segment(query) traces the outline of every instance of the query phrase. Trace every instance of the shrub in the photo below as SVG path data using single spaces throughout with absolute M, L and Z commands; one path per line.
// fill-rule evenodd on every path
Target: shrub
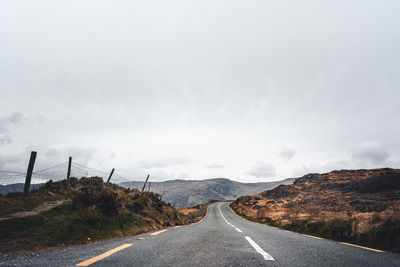
M 80 188 L 79 192 L 75 195 L 73 199 L 73 203 L 74 207 L 78 208 L 85 208 L 92 207 L 101 210 L 105 215 L 109 216 L 113 216 L 118 215 L 122 213 L 123 204 L 121 199 L 119 199 L 118 194 L 114 191 L 102 185 L 91 184 L 87 186 Z

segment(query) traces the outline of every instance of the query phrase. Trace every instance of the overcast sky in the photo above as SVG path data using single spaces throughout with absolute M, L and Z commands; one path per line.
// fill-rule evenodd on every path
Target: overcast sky
M 77 162 L 101 170 L 116 168 L 116 172 L 132 180 L 143 180 L 147 172 L 156 180 L 225 177 L 239 181 L 268 181 L 337 169 L 388 167 L 400 168 L 400 2 L 396 0 L 297 1 L 269 0 L 204 0 L 84 1 L 2 0 L 0 4 L 0 170 L 25 171 L 31 149 L 38 151 L 37 168 L 49 166 L 66 161 L 69 155 Z

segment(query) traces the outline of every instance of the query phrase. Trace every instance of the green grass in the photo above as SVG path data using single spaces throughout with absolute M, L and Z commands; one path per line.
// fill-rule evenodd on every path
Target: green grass
M 10 252 L 33 251 L 66 245 L 84 244 L 90 242 L 129 235 L 133 235 L 153 229 L 158 229 L 166 226 L 190 223 L 190 218 L 178 213 L 171 205 L 161 201 L 160 195 L 149 192 L 139 193 L 137 189 L 130 190 L 114 185 L 105 184 L 95 177 L 90 183 L 89 178 L 78 183 L 76 187 L 63 187 L 63 181 L 47 185 L 53 191 L 52 197 L 57 197 L 54 188 L 60 189 L 59 195 L 68 196 L 72 201 L 36 215 L 0 221 L 0 252 L 6 253 Z M 27 196 L 11 195 L 9 199 L 20 205 L 15 210 L 20 211 L 44 202 L 47 191 L 46 187 Z M 11 206 L 12 202 L 6 202 L 3 207 Z M 32 200 L 32 203 L 25 203 Z
M 0 217 L 5 217 L 14 213 L 24 211 L 29 211 L 35 208 L 44 202 L 58 200 L 65 198 L 65 196 L 61 194 L 56 194 L 51 196 L 44 193 L 40 193 L 32 194 L 25 196 L 21 193 L 14 193 L 7 196 L 0 196 Z
M 38 215 L 1 221 L 0 226 L 2 230 L 0 233 L 0 245 L 1 251 L 11 251 L 20 247 L 20 244 L 26 243 L 24 249 L 29 250 L 38 247 L 51 247 L 66 244 L 81 244 L 98 240 L 106 239 L 111 237 L 135 234 L 141 231 L 148 230 L 148 228 L 143 217 L 134 213 L 127 211 L 123 215 L 116 217 L 108 217 L 96 210 L 75 210 L 72 204 L 65 204 Z M 92 239 L 89 242 L 88 238 Z

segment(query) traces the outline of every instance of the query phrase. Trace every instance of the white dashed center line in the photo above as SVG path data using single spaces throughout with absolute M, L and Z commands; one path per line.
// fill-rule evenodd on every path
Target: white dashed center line
M 234 227 L 238 232 L 243 233 L 243 231 L 236 227 Z
M 245 236 L 246 240 L 251 244 L 256 251 L 262 255 L 265 260 L 274 260 L 274 259 L 271 255 L 266 252 L 260 247 L 259 248 L 258 244 L 253 241 L 249 236 Z
M 275 261 L 274 260 L 274 259 L 271 255 L 266 252 L 254 241 L 248 236 L 244 236 L 245 238 L 258 253 L 262 255 L 265 260 Z M 220 206 L 222 204 L 219 204 L 218 207 L 220 213 L 222 217 L 227 224 L 235 229 L 240 233 L 243 233 L 243 231 L 230 223 L 231 222 L 228 222 L 222 213 Z

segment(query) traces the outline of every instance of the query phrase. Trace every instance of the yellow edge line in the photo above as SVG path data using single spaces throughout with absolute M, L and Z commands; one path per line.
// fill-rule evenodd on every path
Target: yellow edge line
M 152 236 L 160 234 L 167 231 L 167 229 L 163 229 L 165 230 L 162 230 L 155 232 L 149 234 L 152 235 Z
M 76 266 L 87 266 L 92 264 L 109 256 L 115 253 L 131 246 L 133 245 L 131 244 L 125 244 L 123 245 L 108 251 L 104 253 L 93 258 L 87 260 L 80 263 L 76 264 Z
M 304 234 L 303 235 L 305 236 L 317 239 L 324 239 L 322 238 L 310 235 Z
M 342 242 L 338 242 L 345 245 L 346 245 L 360 248 L 368 250 L 377 252 L 381 253 L 385 253 L 386 252 L 381 250 L 375 249 L 374 249 L 366 247 L 353 244 Z

